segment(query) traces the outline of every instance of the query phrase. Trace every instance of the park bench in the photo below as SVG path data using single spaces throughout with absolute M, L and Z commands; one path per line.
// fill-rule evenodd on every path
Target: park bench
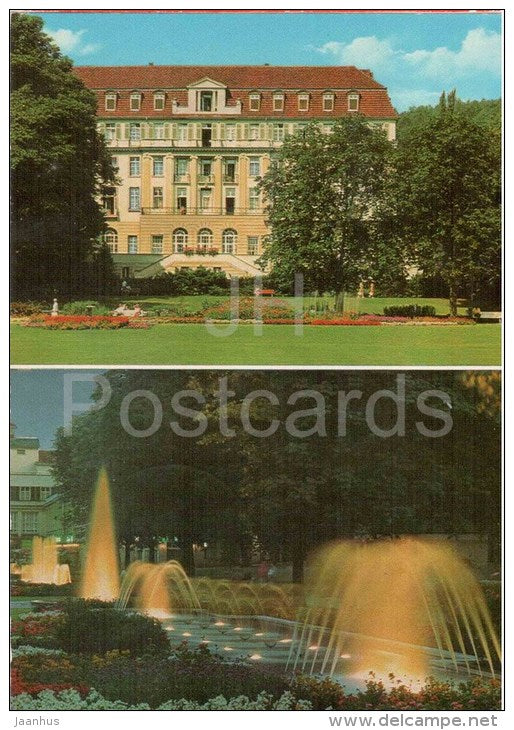
M 271 289 L 255 289 L 255 295 L 258 296 L 272 296 L 275 294 L 275 290 Z
M 477 322 L 482 323 L 501 323 L 502 319 L 502 312 L 494 311 L 480 311 L 476 318 Z
M 125 309 L 121 312 L 114 310 L 109 314 L 112 316 L 116 316 L 131 317 L 138 316 L 142 317 L 147 316 L 147 312 L 142 310 L 136 314 L 136 310 L 132 309 Z

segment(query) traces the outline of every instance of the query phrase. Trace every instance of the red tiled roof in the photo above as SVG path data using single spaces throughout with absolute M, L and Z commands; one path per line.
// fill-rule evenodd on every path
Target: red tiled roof
M 360 112 L 369 117 L 389 118 L 397 116 L 388 96 L 386 88 L 374 79 L 371 72 L 350 66 L 133 66 L 78 66 L 73 70 L 87 87 L 98 93 L 98 115 L 104 117 L 140 117 L 169 118 L 171 111 L 171 101 L 176 100 L 181 106 L 187 102 L 187 86 L 207 77 L 228 87 L 227 104 L 234 104 L 241 100 L 242 106 L 241 114 L 235 112 L 235 116 L 288 118 L 339 117 L 348 113 L 346 94 L 350 89 L 360 92 Z M 118 91 L 117 109 L 113 112 L 106 112 L 104 106 L 104 94 L 106 90 Z M 322 93 L 326 90 L 335 91 L 335 107 L 333 112 L 322 112 Z M 272 112 L 272 92 L 276 90 L 285 91 L 284 112 Z M 250 111 L 248 107 L 248 93 L 251 89 L 261 91 L 261 103 L 259 112 Z M 311 96 L 308 112 L 298 112 L 296 91 L 308 91 Z M 129 97 L 132 90 L 140 90 L 143 95 L 140 112 L 132 112 L 129 108 Z M 165 109 L 157 111 L 153 109 L 153 96 L 148 92 L 159 90 L 166 92 Z M 186 115 L 173 114 L 177 117 Z

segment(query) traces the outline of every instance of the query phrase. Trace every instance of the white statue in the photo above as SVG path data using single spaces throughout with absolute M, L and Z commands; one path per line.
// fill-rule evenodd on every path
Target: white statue
M 54 298 L 51 312 L 51 316 L 58 316 L 59 312 L 58 300 L 55 298 Z

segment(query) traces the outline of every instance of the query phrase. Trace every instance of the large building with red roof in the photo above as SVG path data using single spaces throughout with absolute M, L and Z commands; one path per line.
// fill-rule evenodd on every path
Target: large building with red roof
M 119 186 L 104 189 L 103 202 L 108 228 L 104 236 L 122 278 L 152 276 L 161 272 L 202 266 L 223 271 L 228 275 L 247 276 L 260 273 L 255 261 L 262 252 L 263 238 L 269 233 L 257 184 L 286 135 L 297 133 L 310 122 L 321 124 L 328 134 L 332 125 L 341 117 L 359 114 L 385 129 L 391 142 L 395 139 L 396 114 L 385 87 L 375 80 L 371 71 L 348 66 L 153 66 L 100 67 L 96 66 L 75 67 L 75 73 L 98 97 L 98 126 L 109 144 L 118 173 Z

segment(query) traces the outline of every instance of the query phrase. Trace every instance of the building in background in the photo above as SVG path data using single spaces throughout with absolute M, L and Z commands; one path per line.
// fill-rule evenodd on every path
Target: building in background
M 98 96 L 98 125 L 111 150 L 120 185 L 104 188 L 102 203 L 107 223 L 105 238 L 121 278 L 153 276 L 161 272 L 202 266 L 224 272 L 228 276 L 252 276 L 261 272 L 255 262 L 262 252 L 263 238 L 270 232 L 265 223 L 264 206 L 256 183 L 267 170 L 274 152 L 289 134 L 299 133 L 309 122 L 319 123 L 328 134 L 337 119 L 359 113 L 386 130 L 388 139 L 395 140 L 396 114 L 385 87 L 375 80 L 371 71 L 353 67 L 261 66 L 149 66 L 107 67 L 85 66 L 73 69 L 84 84 Z
M 43 537 L 54 536 L 60 541 L 64 541 L 68 538 L 64 533 L 64 505 L 61 497 L 57 492 L 55 483 L 51 471 L 53 452 L 40 449 L 38 437 L 15 436 L 14 427 L 11 423 L 10 442 L 10 454 L 11 544 L 18 547 L 29 547 L 35 534 Z

